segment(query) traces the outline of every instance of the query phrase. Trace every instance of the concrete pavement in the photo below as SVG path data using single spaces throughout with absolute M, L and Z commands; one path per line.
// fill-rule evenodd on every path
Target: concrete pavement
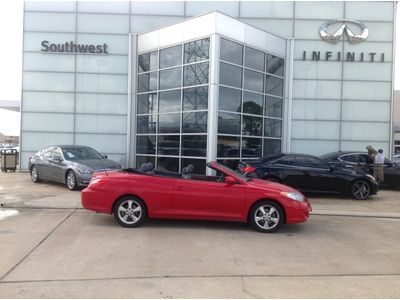
M 400 198 L 397 191 L 385 190 L 368 200 L 362 201 L 332 197 L 310 197 L 314 211 L 308 223 L 286 226 L 274 234 L 262 234 L 254 231 L 245 224 L 214 222 L 174 221 L 150 220 L 138 229 L 127 229 L 117 226 L 112 216 L 98 214 L 80 209 L 80 192 L 69 192 L 64 186 L 55 184 L 32 184 L 27 173 L 4 174 L 0 173 L 0 203 L 4 204 L 2 211 L 17 210 L 18 214 L 0 220 L 0 298 L 398 298 L 400 293 Z

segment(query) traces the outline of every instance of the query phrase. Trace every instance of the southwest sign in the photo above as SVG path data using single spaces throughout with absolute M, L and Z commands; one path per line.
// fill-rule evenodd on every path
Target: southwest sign
M 42 45 L 41 51 L 47 53 L 54 53 L 77 54 L 108 54 L 108 46 L 106 43 L 97 45 L 87 44 L 77 44 L 72 41 L 61 44 L 50 43 L 49 41 L 45 40 L 41 42 L 41 47 Z

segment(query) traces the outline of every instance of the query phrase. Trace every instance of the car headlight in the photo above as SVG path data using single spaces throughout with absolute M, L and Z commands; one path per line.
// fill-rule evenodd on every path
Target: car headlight
M 304 196 L 302 194 L 294 192 L 281 192 L 280 194 L 286 197 L 299 202 L 303 202 L 304 200 Z
M 77 170 L 82 174 L 91 174 L 95 171 L 93 169 L 82 167 L 76 167 Z

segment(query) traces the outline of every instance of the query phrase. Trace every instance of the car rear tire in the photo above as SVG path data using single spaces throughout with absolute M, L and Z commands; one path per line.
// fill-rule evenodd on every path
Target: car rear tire
M 70 170 L 67 172 L 66 179 L 66 183 L 69 190 L 74 191 L 72 190 L 77 190 L 78 188 L 77 180 L 75 174 L 72 170 Z
M 259 202 L 258 202 L 251 208 L 250 215 L 250 223 L 259 231 L 266 233 L 271 233 L 279 229 L 284 222 L 284 214 L 282 208 L 276 203 L 272 201 L 268 200 L 264 200 Z
M 114 206 L 113 214 L 115 219 L 121 226 L 131 228 L 140 226 L 144 221 L 147 217 L 147 210 L 145 205 L 143 201 L 133 196 L 127 196 L 118 200 Z
M 355 199 L 359 200 L 363 200 L 369 197 L 371 193 L 371 187 L 369 183 L 367 181 L 363 180 L 356 180 L 351 184 L 350 191 L 350 195 Z
M 39 174 L 38 170 L 36 166 L 32 166 L 31 169 L 30 173 L 32 181 L 35 183 L 37 183 L 41 182 L 39 175 Z

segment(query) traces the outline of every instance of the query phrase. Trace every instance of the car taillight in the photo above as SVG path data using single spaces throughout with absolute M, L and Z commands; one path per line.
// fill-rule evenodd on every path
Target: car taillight
M 255 171 L 257 169 L 253 166 L 247 166 L 243 168 L 243 171 L 247 173 L 251 173 Z

